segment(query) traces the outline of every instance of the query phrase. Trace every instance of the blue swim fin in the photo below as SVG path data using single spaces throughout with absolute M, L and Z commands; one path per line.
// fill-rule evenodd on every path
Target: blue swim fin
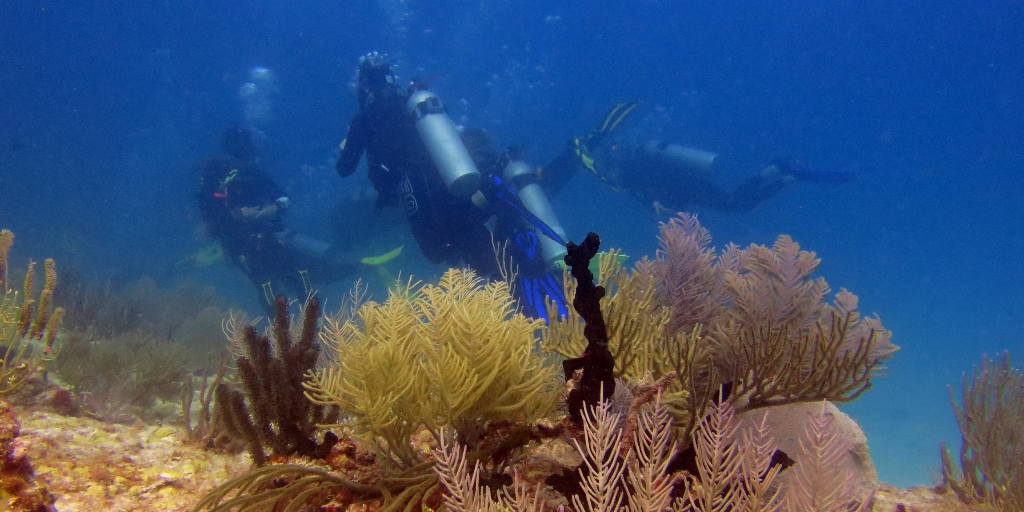
M 523 307 L 524 313 L 533 318 L 543 319 L 550 324 L 546 303 L 548 298 L 554 301 L 558 311 L 558 315 L 563 317 L 568 314 L 568 301 L 565 295 L 561 279 L 551 274 L 541 259 L 541 253 L 537 236 L 533 230 L 516 234 L 515 239 L 517 250 L 513 254 L 513 263 L 518 269 L 515 293 L 517 299 Z

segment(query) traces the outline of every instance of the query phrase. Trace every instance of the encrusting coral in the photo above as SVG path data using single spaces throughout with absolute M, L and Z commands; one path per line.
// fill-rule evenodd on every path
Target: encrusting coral
M 958 466 L 944 443 L 941 449 L 944 485 L 952 489 L 965 503 L 987 503 L 1004 512 L 1024 510 L 1024 373 L 1012 367 L 1009 353 L 1003 353 L 996 362 L 984 356 L 981 368 L 976 368 L 972 379 L 963 378 L 962 405 L 957 402 L 950 387 L 951 398 L 963 439 Z
M 14 240 L 14 234 L 7 229 L 0 231 L 0 291 L 3 295 L 0 305 L 0 395 L 4 395 L 18 388 L 45 363 L 54 360 L 60 348 L 55 346 L 58 329 L 64 312 L 63 308 L 53 308 L 53 290 L 57 283 L 57 275 L 53 259 L 45 260 L 45 281 L 37 299 L 33 298 L 35 282 L 35 262 L 30 263 L 26 272 L 22 292 L 17 292 L 9 288 L 7 278 L 9 252 Z
M 33 466 L 28 457 L 29 443 L 22 439 L 21 424 L 10 405 L 0 397 L 0 510 L 12 512 L 56 512 L 54 504 L 58 498 L 47 487 L 44 479 L 37 477 Z

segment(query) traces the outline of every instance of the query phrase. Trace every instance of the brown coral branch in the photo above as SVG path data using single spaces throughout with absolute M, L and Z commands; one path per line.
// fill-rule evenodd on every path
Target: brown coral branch
M 317 443 L 315 439 L 319 423 L 333 423 L 338 408 L 313 404 L 305 395 L 304 384 L 311 379 L 319 352 L 316 342 L 317 325 L 320 310 L 317 298 L 310 298 L 304 310 L 303 330 L 299 343 L 292 343 L 287 301 L 279 296 L 275 303 L 274 343 L 267 337 L 258 335 L 254 327 L 245 327 L 244 344 L 248 357 L 237 358 L 238 371 L 248 402 L 247 407 L 241 393 L 228 389 L 223 383 L 218 388 L 217 395 L 218 405 L 229 431 L 245 441 L 256 464 L 261 465 L 267 458 L 261 447 L 268 445 L 276 456 L 297 454 L 314 458 L 324 458 L 338 439 L 333 433 L 326 433 L 322 443 Z
M 595 285 L 593 273 L 588 269 L 590 261 L 597 253 L 600 247 L 600 237 L 591 231 L 579 246 L 572 242 L 567 245 L 568 254 L 564 259 L 577 283 L 576 293 L 573 301 L 574 308 L 585 321 L 584 334 L 588 341 L 587 347 L 579 358 L 563 360 L 563 368 L 566 381 L 570 381 L 577 370 L 583 370 L 578 386 L 570 392 L 567 401 L 570 416 L 577 425 L 581 425 L 583 421 L 582 410 L 587 405 L 594 406 L 600 402 L 603 396 L 611 396 L 615 390 L 614 372 L 615 360 L 608 347 L 608 336 L 599 301 L 606 295 L 604 287 Z

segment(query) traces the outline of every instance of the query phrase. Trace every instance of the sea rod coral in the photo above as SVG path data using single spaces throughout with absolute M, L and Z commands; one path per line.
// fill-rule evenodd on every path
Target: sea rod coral
M 64 310 L 58 307 L 54 309 L 52 302 L 53 291 L 57 283 L 57 276 L 54 260 L 48 259 L 44 262 L 45 278 L 43 288 L 37 299 L 33 299 L 35 282 L 35 262 L 30 263 L 26 272 L 21 293 L 10 289 L 8 281 L 8 262 L 9 252 L 14 240 L 14 234 L 7 229 L 0 231 L 0 291 L 4 292 L 0 306 L 0 395 L 6 394 L 18 388 L 45 363 L 55 358 L 59 349 L 55 347 L 57 333 Z

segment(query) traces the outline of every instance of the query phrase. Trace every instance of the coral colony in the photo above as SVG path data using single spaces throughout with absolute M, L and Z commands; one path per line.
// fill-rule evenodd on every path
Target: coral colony
M 466 269 L 451 269 L 435 284 L 397 283 L 383 302 L 367 301 L 358 285 L 336 314 L 323 315 L 315 296 L 296 306 L 278 296 L 274 318 L 263 321 L 224 311 L 214 294 L 195 289 L 167 294 L 144 282 L 128 292 L 87 285 L 73 276 L 58 287 L 55 263 L 45 261 L 45 282 L 37 293 L 33 263 L 28 265 L 20 292 L 11 289 L 7 261 L 14 234 L 0 233 L 0 277 L 4 292 L 0 330 L 0 509 L 17 511 L 100 510 L 289 511 L 555 511 L 709 511 L 1024 510 L 1024 377 L 1006 354 L 983 363 L 953 405 L 964 437 L 959 459 L 942 447 L 943 484 L 915 502 L 903 491 L 879 486 L 860 429 L 833 405 L 864 394 L 897 348 L 879 318 L 858 313 L 857 297 L 845 289 L 833 294 L 824 278 L 814 276 L 820 260 L 785 235 L 770 246 L 710 248 L 710 236 L 694 216 L 682 214 L 661 226 L 658 254 L 626 268 L 618 251 L 601 252 L 597 234 L 569 247 L 562 283 L 574 309 L 562 316 L 549 304 L 550 325 L 519 313 L 508 281 L 485 281 Z M 197 340 L 213 336 L 225 353 L 197 356 Z

